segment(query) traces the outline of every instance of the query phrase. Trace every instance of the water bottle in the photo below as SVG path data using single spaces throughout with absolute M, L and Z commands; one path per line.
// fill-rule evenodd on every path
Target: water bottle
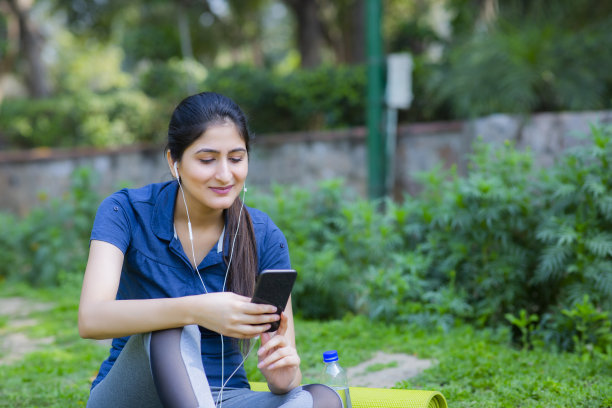
M 343 401 L 344 407 L 347 408 L 351 408 L 351 403 L 350 399 L 347 375 L 345 370 L 340 366 L 337 350 L 331 350 L 323 352 L 323 359 L 325 363 L 322 379 L 322 383 L 329 386 L 338 392 Z

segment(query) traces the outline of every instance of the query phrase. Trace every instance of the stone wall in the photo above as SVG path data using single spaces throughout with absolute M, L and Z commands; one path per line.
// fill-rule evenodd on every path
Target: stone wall
M 413 178 L 416 172 L 427 170 L 440 163 L 446 167 L 456 164 L 461 174 L 466 172 L 466 157 L 475 138 L 480 137 L 494 145 L 510 139 L 521 148 L 530 147 L 535 154 L 537 165 L 549 166 L 562 150 L 581 142 L 579 135 L 587 133 L 590 123 L 612 124 L 612 111 L 594 112 L 539 114 L 525 117 L 505 115 L 494 115 L 467 122 L 440 122 L 405 125 L 398 128 L 396 159 L 394 165 L 395 192 L 398 196 L 404 192 L 415 193 L 420 188 Z M 101 194 L 105 195 L 126 184 L 136 186 L 167 180 L 171 177 L 163 151 L 163 146 L 131 146 L 119 149 L 40 149 L 16 152 L 0 152 L 0 211 L 7 210 L 23 214 L 38 203 L 41 195 L 49 198 L 60 197 L 68 190 L 72 171 L 81 166 L 90 166 L 100 177 L 97 186 Z M 272 183 L 311 186 L 322 180 L 333 178 L 343 178 L 349 187 L 364 195 L 367 190 L 366 130 L 362 127 L 342 130 L 319 132 L 301 132 L 259 136 L 255 141 L 250 159 L 248 185 L 255 190 L 267 190 Z

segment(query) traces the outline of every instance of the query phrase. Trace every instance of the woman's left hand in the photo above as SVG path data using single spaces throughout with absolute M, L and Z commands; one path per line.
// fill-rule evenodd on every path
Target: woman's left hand
M 271 391 L 277 394 L 285 393 L 298 386 L 301 380 L 300 363 L 300 358 L 295 348 L 287 337 L 288 319 L 287 313 L 282 312 L 280 323 L 278 331 L 271 333 L 266 332 L 261 335 L 261 346 L 258 351 L 258 367 L 266 378 L 269 387 Z

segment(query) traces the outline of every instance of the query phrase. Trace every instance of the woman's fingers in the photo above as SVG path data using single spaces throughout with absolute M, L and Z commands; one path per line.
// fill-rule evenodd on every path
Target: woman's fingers
M 258 368 L 261 369 L 267 368 L 268 369 L 272 369 L 290 366 L 299 366 L 300 362 L 300 358 L 296 352 L 292 347 L 282 347 L 277 349 L 258 363 Z

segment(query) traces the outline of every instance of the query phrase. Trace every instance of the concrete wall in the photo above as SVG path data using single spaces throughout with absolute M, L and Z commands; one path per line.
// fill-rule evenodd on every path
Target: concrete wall
M 587 133 L 590 123 L 612 124 L 612 111 L 574 113 L 540 114 L 524 117 L 505 115 L 494 115 L 467 122 L 437 122 L 399 126 L 398 132 L 395 168 L 395 194 L 418 192 L 419 187 L 413 177 L 416 172 L 427 170 L 440 163 L 446 167 L 456 164 L 460 172 L 466 172 L 466 156 L 471 150 L 471 144 L 475 138 L 480 136 L 490 143 L 498 144 L 511 139 L 521 148 L 530 147 L 535 154 L 537 163 L 542 166 L 550 165 L 562 150 L 581 142 L 578 135 Z M 0 152 L 0 209 L 23 214 L 39 202 L 39 196 L 60 197 L 69 189 L 71 173 L 80 166 L 89 166 L 99 174 L 98 189 L 103 196 L 115 190 L 123 183 L 136 186 L 170 179 L 170 175 L 163 152 L 163 146 L 131 146 L 119 149 L 40 149 L 16 152 Z M 267 190 L 272 183 L 311 186 L 322 180 L 339 177 L 345 179 L 347 185 L 364 196 L 367 190 L 366 130 L 362 127 L 343 130 L 320 132 L 301 132 L 260 136 L 255 141 L 250 160 L 248 185 L 254 189 Z

